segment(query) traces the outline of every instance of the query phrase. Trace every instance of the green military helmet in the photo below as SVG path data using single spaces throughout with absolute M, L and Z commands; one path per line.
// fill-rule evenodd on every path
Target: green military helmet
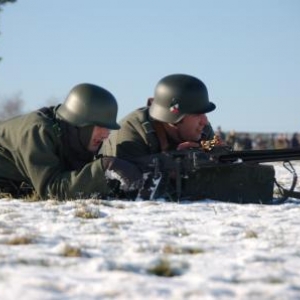
M 155 91 L 154 99 L 150 107 L 149 112 L 151 117 L 156 120 L 168 123 L 172 123 L 174 124 L 180 121 L 186 114 L 204 114 L 213 111 L 216 107 L 214 103 L 210 102 L 207 89 L 204 83 L 197 78 L 189 75 L 181 74 L 175 74 L 164 77 L 160 80 L 156 86 Z
M 64 103 L 59 106 L 57 110 L 57 115 L 70 124 L 79 127 L 83 127 L 93 125 L 103 127 L 110 129 L 118 129 L 121 127 L 116 123 L 118 108 L 116 99 L 110 92 L 99 86 L 87 83 L 81 83 L 72 88 L 72 89 L 65 100 Z

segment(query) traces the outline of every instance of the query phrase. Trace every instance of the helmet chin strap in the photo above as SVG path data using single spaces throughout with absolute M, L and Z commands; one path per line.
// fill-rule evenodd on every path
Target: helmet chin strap
M 92 136 L 93 128 L 94 130 L 94 125 L 88 125 L 90 126 L 78 127 L 77 126 L 78 135 L 80 144 L 85 148 L 83 149 L 88 149 L 89 144 Z
M 185 141 L 183 137 L 181 135 L 178 129 L 178 125 L 182 123 L 183 120 L 186 115 L 185 114 L 175 123 L 168 123 L 171 128 L 173 128 L 175 129 L 171 131 L 175 134 L 171 137 L 173 137 L 175 141 L 179 142 L 183 142 Z
M 183 117 L 178 122 L 173 124 L 174 123 L 168 123 L 167 122 L 168 126 L 166 126 L 166 130 L 173 140 L 179 143 L 187 142 L 186 138 L 183 137 L 178 129 L 178 126 L 181 122 L 182 124 L 183 119 L 185 116 L 184 114 Z M 201 141 L 201 136 L 198 141 L 189 141 L 192 142 L 199 142 L 200 139 Z M 201 135 L 202 137 L 202 134 Z
M 165 127 L 166 131 L 168 134 L 175 142 L 179 143 L 183 141 L 178 129 L 178 125 L 180 122 L 179 120 L 179 122 L 175 124 L 171 123 L 165 123 Z

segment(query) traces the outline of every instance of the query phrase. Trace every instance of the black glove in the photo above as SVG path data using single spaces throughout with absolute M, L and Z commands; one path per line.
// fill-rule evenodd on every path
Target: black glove
M 164 172 L 169 171 L 173 171 L 175 167 L 174 160 L 171 156 L 166 154 L 167 153 L 156 153 L 158 154 L 153 154 L 134 158 L 132 160 L 143 172 L 154 171 L 154 169 L 157 169 L 157 171 Z
M 109 187 L 111 188 L 112 192 L 118 195 L 120 191 L 127 193 L 128 192 L 133 192 L 138 190 L 142 186 L 143 182 L 143 176 L 141 171 L 133 164 L 121 159 L 114 157 L 101 157 L 102 166 L 105 171 L 105 176 L 108 182 Z

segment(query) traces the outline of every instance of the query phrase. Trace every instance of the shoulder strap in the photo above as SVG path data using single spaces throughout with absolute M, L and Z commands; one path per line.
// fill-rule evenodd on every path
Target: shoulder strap
M 151 153 L 154 153 L 167 151 L 169 145 L 168 142 L 167 136 L 165 130 L 160 122 L 152 121 L 145 121 L 142 125 L 143 129 L 146 134 L 146 138 L 149 145 L 151 149 Z
M 153 124 L 154 128 L 158 138 L 160 145 L 161 151 L 164 152 L 168 150 L 169 146 L 168 140 L 165 129 L 164 128 L 162 123 L 154 121 Z
M 162 152 L 167 150 L 168 148 L 168 141 L 165 130 L 164 131 L 163 125 L 159 122 L 152 120 L 149 119 L 141 124 L 146 134 L 146 138 L 149 145 L 152 153 Z M 150 107 L 153 101 L 153 98 L 148 98 L 147 103 L 146 109 Z
M 61 129 L 60 122 L 56 119 L 55 114 L 55 112 L 56 108 L 52 106 L 50 107 L 45 107 L 41 108 L 38 110 L 38 114 L 40 114 L 45 117 L 52 120 L 53 122 L 53 128 L 55 133 L 59 138 L 62 134 L 62 130 Z
M 150 147 L 151 153 L 156 153 L 159 149 L 160 146 L 157 137 L 156 133 L 154 129 L 151 121 L 148 120 L 142 123 L 142 127 L 146 135 L 146 139 Z

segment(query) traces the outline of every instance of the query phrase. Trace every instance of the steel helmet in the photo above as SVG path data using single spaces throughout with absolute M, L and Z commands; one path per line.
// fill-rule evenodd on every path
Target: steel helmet
M 116 122 L 118 107 L 116 99 L 110 92 L 99 86 L 87 83 L 83 83 L 72 88 L 63 104 L 60 105 L 57 110 L 57 115 L 67 122 L 74 126 L 83 127 L 92 125 L 104 127 L 110 129 L 118 129 L 121 127 Z
M 207 89 L 204 83 L 197 78 L 189 75 L 181 74 L 174 74 L 165 77 L 160 80 L 156 86 L 154 98 L 149 110 L 150 116 L 154 119 L 160 121 L 174 124 L 178 122 L 187 114 L 204 114 L 213 111 L 216 107 L 214 103 L 210 102 Z

